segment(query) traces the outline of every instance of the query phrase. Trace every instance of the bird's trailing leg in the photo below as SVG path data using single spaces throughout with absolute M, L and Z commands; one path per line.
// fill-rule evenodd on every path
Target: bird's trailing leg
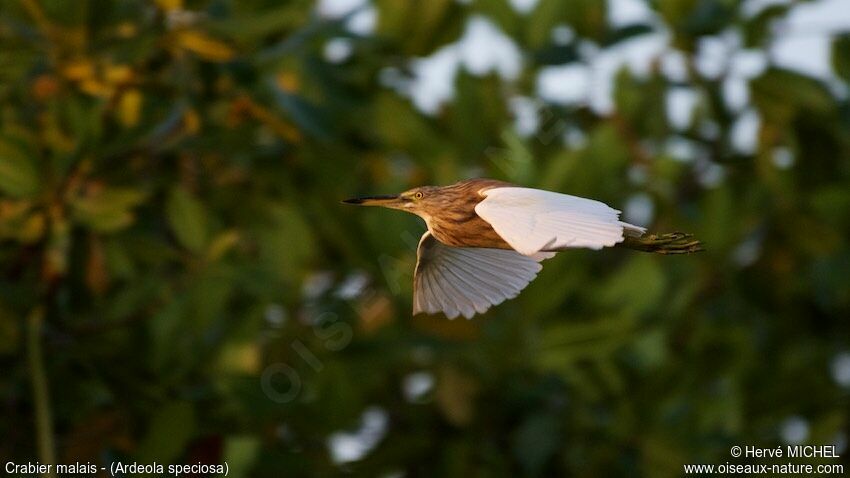
M 677 232 L 662 234 L 645 234 L 639 237 L 627 235 L 622 243 L 617 245 L 635 250 L 665 254 L 684 254 L 704 251 L 702 244 L 699 240 L 694 239 L 692 234 Z

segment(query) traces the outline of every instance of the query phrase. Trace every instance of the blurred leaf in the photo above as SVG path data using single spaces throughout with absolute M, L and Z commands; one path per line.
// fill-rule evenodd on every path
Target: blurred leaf
M 850 230 L 850 190 L 840 186 L 827 186 L 814 191 L 809 198 L 809 203 L 813 210 L 820 220 L 828 224 L 832 224 L 845 230 Z
M 188 304 L 187 321 L 191 321 L 191 326 L 196 330 L 204 330 L 212 326 L 216 319 L 221 318 L 226 310 L 226 306 L 232 295 L 234 286 L 232 279 L 225 274 L 211 272 L 207 274 L 196 276 L 187 293 Z M 192 337 L 183 337 L 187 340 Z
M 607 2 L 601 2 L 594 0 L 569 0 L 564 3 L 563 9 L 569 24 L 579 36 L 589 38 L 600 43 L 603 39 L 608 26 L 606 21 L 608 6 Z
M 570 7 L 568 0 L 539 0 L 534 9 L 530 14 L 530 19 L 529 23 L 536 27 L 527 29 L 527 43 L 533 48 L 540 48 L 547 44 L 551 41 L 551 33 L 553 28 L 560 23 L 565 23 L 568 10 Z
M 330 134 L 329 126 L 320 109 L 303 98 L 296 95 L 290 94 L 277 87 L 273 87 L 274 96 L 277 104 L 287 115 L 290 118 L 305 131 L 320 139 L 328 139 Z
M 20 332 L 20 321 L 9 313 L 8 309 L 0 302 L 0 355 L 8 355 L 15 354 L 19 347 L 21 342 Z
M 179 335 L 178 334 L 185 320 L 186 312 L 186 302 L 182 297 L 177 300 L 171 300 L 160 310 L 152 314 L 147 323 L 148 332 L 151 340 L 150 362 L 149 367 L 155 371 L 160 371 L 166 368 L 177 349 Z M 144 289 L 137 292 L 144 293 Z M 132 300 L 137 297 L 128 297 Z
M 39 188 L 39 181 L 38 174 L 32 160 L 21 145 L 16 141 L 7 137 L 0 137 L 0 191 L 14 197 L 30 197 L 36 194 Z
M 812 428 L 809 439 L 811 443 L 832 443 L 836 437 L 840 437 L 843 432 L 847 417 L 847 412 L 844 410 L 837 410 L 825 413 L 812 422 Z
M 118 107 L 118 115 L 119 119 L 124 126 L 131 128 L 137 125 L 139 121 L 143 97 L 139 90 L 135 89 L 131 89 L 122 94 Z
M 731 247 L 736 238 L 730 236 L 729 231 L 736 231 L 736 207 L 731 190 L 722 187 L 708 192 L 704 195 L 702 207 L 703 215 L 703 221 L 700 227 L 699 234 L 703 241 L 710 245 L 710 253 L 719 253 Z
M 122 278 L 129 278 L 135 274 L 135 269 L 122 241 L 114 240 L 106 240 L 104 246 L 104 252 L 108 268 L 111 275 Z
M 315 239 L 308 225 L 294 208 L 287 206 L 275 205 L 268 208 L 269 220 L 267 227 L 258 233 L 258 237 L 264 262 L 282 277 L 293 280 L 299 277 L 303 271 L 303 268 L 315 250 L 314 243 Z
M 33 205 L 30 201 L 24 200 L 17 201 L 0 201 L 0 238 L 13 238 L 23 243 L 28 244 L 41 240 L 46 232 L 47 221 L 44 213 L 33 209 Z
M 645 436 L 640 445 L 640 468 L 643 475 L 657 477 L 673 477 L 681 475 L 683 464 L 690 462 L 688 454 L 682 447 L 680 442 L 665 436 L 663 431 L 653 431 Z
M 171 11 L 181 9 L 183 6 L 183 0 L 155 0 L 156 5 L 160 8 L 166 11 Z
M 22 243 L 29 244 L 34 243 L 42 239 L 46 231 L 47 221 L 43 213 L 34 213 L 25 219 L 18 230 L 17 237 Z
M 94 237 L 89 242 L 89 253 L 86 265 L 86 284 L 92 292 L 99 295 L 104 293 L 109 284 L 109 278 L 105 260 L 105 256 L 103 244 L 98 238 Z
M 846 82 L 850 83 L 850 34 L 844 34 L 834 38 L 832 43 L 831 54 L 832 64 L 836 74 Z
M 402 48 L 405 55 L 420 56 L 428 55 L 443 45 L 460 37 L 465 17 L 462 13 L 462 6 L 453 0 L 436 0 L 425 2 L 389 0 L 376 0 L 379 21 L 378 34 L 383 37 L 394 40 L 395 44 Z
M 644 333 L 633 345 L 632 349 L 636 357 L 636 365 L 648 369 L 652 369 L 663 365 L 669 354 L 665 335 L 660 326 L 659 328 Z
M 225 346 L 220 355 L 219 366 L 223 373 L 238 373 L 251 375 L 257 373 L 260 368 L 260 360 L 258 346 L 252 342 L 244 343 L 232 343 Z
M 228 230 L 217 235 L 210 243 L 207 251 L 207 255 L 210 260 L 215 261 L 220 259 L 238 244 L 240 237 L 239 232 L 234 230 Z
M 690 12 L 684 24 L 685 30 L 694 37 L 715 34 L 719 32 L 727 26 L 731 21 L 735 13 L 734 7 L 735 3 L 721 0 L 696 0 L 695 2 L 691 2 L 694 6 Z
M 574 62 L 579 61 L 581 58 L 575 46 L 571 45 L 561 46 L 556 46 L 550 45 L 536 51 L 534 55 L 536 62 L 542 65 L 561 65 Z
M 299 1 L 254 12 L 235 15 L 224 19 L 216 19 L 206 23 L 205 26 L 212 31 L 244 43 L 260 41 L 267 36 L 296 28 L 304 24 L 308 18 L 305 14 L 305 1 Z
M 113 232 L 123 229 L 132 224 L 134 217 L 132 209 L 143 202 L 145 194 L 136 190 L 125 188 L 105 188 L 84 196 L 74 198 L 71 204 L 75 221 L 84 224 L 98 232 Z
M 211 37 L 204 32 L 197 30 L 185 30 L 177 33 L 176 44 L 181 47 L 196 54 L 203 59 L 215 62 L 225 62 L 231 60 L 235 55 L 234 50 L 228 45 L 221 41 Z
M 583 360 L 607 358 L 617 349 L 629 340 L 636 326 L 636 320 L 632 314 L 622 314 L 618 317 L 606 317 L 590 321 L 574 323 L 560 323 L 551 325 L 545 328 L 545 333 L 541 339 L 538 349 L 537 363 L 543 370 L 562 370 L 564 366 L 571 367 L 575 362 Z
M 626 68 L 621 68 L 615 78 L 615 90 L 613 95 L 619 117 L 616 123 L 619 134 L 629 140 L 634 141 L 636 137 L 663 138 L 669 134 L 667 115 L 665 108 L 667 85 L 665 81 L 658 77 L 652 77 L 647 80 L 641 79 Z
M 67 143 L 62 142 L 61 133 L 57 131 L 55 145 L 57 149 L 70 152 L 75 147 L 88 141 L 95 141 L 101 139 L 103 130 L 101 116 L 103 112 L 103 103 L 101 99 L 89 96 L 78 95 L 67 98 L 59 104 L 61 125 L 69 130 L 70 136 Z M 108 87 L 100 85 L 105 89 L 97 93 L 106 95 L 111 92 L 104 90 Z
M 475 405 L 474 400 L 478 391 L 477 382 L 471 377 L 452 366 L 444 366 L 439 369 L 437 376 L 437 384 L 435 394 L 435 400 L 447 421 L 456 426 L 463 426 L 469 424 L 475 414 Z
M 513 443 L 514 453 L 528 475 L 539 475 L 547 461 L 551 458 L 558 449 L 561 443 L 559 426 L 557 416 L 544 413 L 532 415 L 525 419 L 519 428 L 515 433 Z
M 184 449 L 195 434 L 195 426 L 196 420 L 194 407 L 188 402 L 170 402 L 161 406 L 153 416 L 145 437 L 139 445 L 135 458 L 139 463 L 151 463 L 155 461 L 161 463 L 177 463 Z
M 68 271 L 69 259 L 69 252 L 72 246 L 71 235 L 71 229 L 68 221 L 63 218 L 53 218 L 48 236 L 44 258 L 45 262 L 42 273 L 46 280 L 55 280 L 65 275 Z
M 645 24 L 630 24 L 611 31 L 607 35 L 603 43 L 606 46 L 611 46 L 623 41 L 626 41 L 638 36 L 653 32 L 655 30 L 651 25 Z
M 534 164 L 532 155 L 528 148 L 523 142 L 521 138 L 511 130 L 507 130 L 502 133 L 501 138 L 504 142 L 506 147 L 505 149 L 490 148 L 485 153 L 495 169 L 499 171 L 500 175 L 504 177 L 508 180 L 517 183 L 521 183 L 527 180 L 532 173 Z
M 667 287 L 666 278 L 661 270 L 657 259 L 647 254 L 636 254 L 627 264 L 616 272 L 604 287 L 600 298 L 607 306 L 636 314 L 641 314 L 649 312 L 659 305 Z
M 181 245 L 195 253 L 200 253 L 206 246 L 208 237 L 207 214 L 204 207 L 200 201 L 183 188 L 175 186 L 170 193 L 166 205 L 166 216 L 171 228 Z
M 850 253 L 846 253 L 833 257 L 814 261 L 810 266 L 809 275 L 810 286 L 812 290 L 812 298 L 818 302 L 826 310 L 837 311 L 850 306 L 850 279 L 845 272 L 850 265 Z
M 229 465 L 229 472 L 228 476 L 235 478 L 240 478 L 247 477 L 260 447 L 260 442 L 257 438 L 249 436 L 235 436 L 226 438 L 224 449 L 221 460 Z
M 517 32 L 520 22 L 520 15 L 511 3 L 507 0 L 488 0 L 490 1 L 478 2 L 473 5 L 477 13 L 482 14 L 484 18 L 495 23 L 498 28 L 510 36 L 514 36 Z
M 742 30 L 744 38 L 744 45 L 749 48 L 759 48 L 771 36 L 771 28 L 775 22 L 785 16 L 792 4 L 778 4 L 768 6 L 762 10 L 754 17 L 746 22 Z
M 806 110 L 819 113 L 824 113 L 833 109 L 835 104 L 829 93 L 822 84 L 816 80 L 797 73 L 785 70 L 771 69 L 752 81 L 751 86 L 753 101 L 767 121 L 773 121 L 781 124 L 788 123 L 801 111 Z

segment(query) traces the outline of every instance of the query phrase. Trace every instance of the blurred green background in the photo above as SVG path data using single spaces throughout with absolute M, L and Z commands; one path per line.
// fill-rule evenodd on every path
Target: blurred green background
M 228 463 L 231 476 L 681 476 L 684 463 L 729 462 L 731 445 L 835 444 L 846 456 L 850 419 L 850 99 L 850 24 L 805 23 L 817 7 L 826 21 L 846 16 L 846 3 L 709 0 L 541 0 L 211 1 L 0 0 L 0 455 L 2 461 Z M 447 184 L 476 175 L 603 200 L 654 231 L 691 231 L 706 243 L 707 253 L 669 258 L 622 250 L 565 252 L 546 262 L 543 272 L 520 296 L 470 321 L 410 315 L 415 244 L 425 227 L 419 219 L 398 212 L 340 206 L 343 197 L 397 192 L 422 184 Z

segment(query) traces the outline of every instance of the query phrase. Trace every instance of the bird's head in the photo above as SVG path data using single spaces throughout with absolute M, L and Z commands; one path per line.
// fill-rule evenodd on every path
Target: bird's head
M 439 187 L 431 186 L 423 186 L 414 188 L 396 195 L 369 196 L 344 200 L 342 203 L 366 206 L 377 206 L 406 211 L 427 219 L 438 205 Z

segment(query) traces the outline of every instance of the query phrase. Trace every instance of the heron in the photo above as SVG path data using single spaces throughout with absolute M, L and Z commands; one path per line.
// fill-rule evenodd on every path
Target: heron
M 443 314 L 451 320 L 461 315 L 468 319 L 518 295 L 542 270 L 541 262 L 552 257 L 558 252 L 573 248 L 599 249 L 616 246 L 663 254 L 685 254 L 703 250 L 701 243 L 686 233 L 647 234 L 645 228 L 618 220 L 621 212 L 600 201 L 545 190 L 522 187 L 503 181 L 479 178 L 465 180 L 446 186 L 422 186 L 394 195 L 371 196 L 348 199 L 342 203 L 366 206 L 376 206 L 410 212 L 423 219 L 427 227 L 418 244 L 414 278 L 413 313 Z

